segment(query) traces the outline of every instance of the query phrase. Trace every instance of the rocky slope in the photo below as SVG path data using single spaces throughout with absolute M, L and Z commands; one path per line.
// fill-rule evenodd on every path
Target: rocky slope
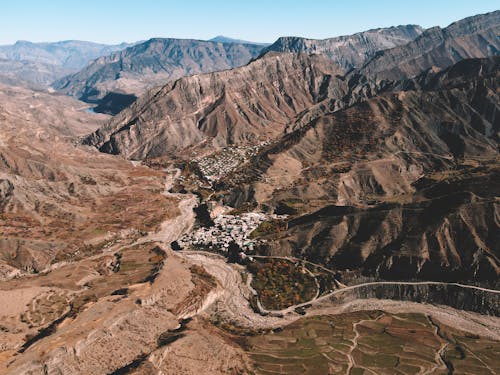
M 273 138 L 283 133 L 286 125 L 300 112 L 330 95 L 330 91 L 345 92 L 345 83 L 336 76 L 343 73 L 339 67 L 321 56 L 308 56 L 304 54 L 275 54 L 271 53 L 243 67 L 221 72 L 182 78 L 159 89 L 151 90 L 130 107 L 123 111 L 103 127 L 86 139 L 86 143 L 93 145 L 105 152 L 119 154 L 134 159 L 176 154 L 180 156 L 184 150 L 195 147 L 199 150 L 213 150 L 227 145 L 238 144 L 255 145 Z
M 361 69 L 362 74 L 381 79 L 391 79 L 396 80 L 406 77 L 414 77 L 424 70 L 434 67 L 439 68 L 445 68 L 466 58 L 480 58 L 499 54 L 500 48 L 500 41 L 498 37 L 500 33 L 500 10 L 491 13 L 470 17 L 453 23 L 446 28 L 434 27 L 426 30 L 411 43 L 380 52 Z
M 390 91 L 344 110 L 320 116 L 308 125 L 287 135 L 283 140 L 261 152 L 248 164 L 223 181 L 219 187 L 223 191 L 233 191 L 227 202 L 238 206 L 246 202 L 252 202 L 298 216 L 289 222 L 288 231 L 275 238 L 268 251 L 304 257 L 340 269 L 358 269 L 368 274 L 386 278 L 480 279 L 495 281 L 500 273 L 500 249 L 498 245 L 498 207 L 499 181 L 498 152 L 500 123 L 498 116 L 500 101 L 497 90 L 500 74 L 500 58 L 464 61 L 438 74 L 427 72 L 413 81 L 405 81 L 401 86 L 414 87 L 419 84 L 419 90 Z
M 86 101 L 95 102 L 111 92 L 126 94 L 141 94 L 147 88 L 165 83 L 183 76 L 206 72 L 218 71 L 244 65 L 258 55 L 263 46 L 254 44 L 230 43 L 182 39 L 169 39 L 155 38 L 102 58 L 97 59 L 79 72 L 64 78 L 54 83 L 54 87 L 61 92 L 74 96 Z
M 134 105 L 113 119 L 110 123 L 88 138 L 86 142 L 106 152 L 122 154 L 127 157 L 137 159 L 177 154 L 194 147 L 199 149 L 249 143 L 255 145 L 302 127 L 324 114 L 333 112 L 367 99 L 399 83 L 387 80 L 379 80 L 374 68 L 382 56 L 392 56 L 398 51 L 402 51 L 394 64 L 401 60 L 401 67 L 410 76 L 431 66 L 416 64 L 412 71 L 403 67 L 411 60 L 405 60 L 402 56 L 418 57 L 429 50 L 442 59 L 435 64 L 445 67 L 470 55 L 488 56 L 497 41 L 491 40 L 498 27 L 498 12 L 459 21 L 441 32 L 450 43 L 462 44 L 464 53 L 449 60 L 448 49 L 442 49 L 442 39 L 431 38 L 433 32 L 426 32 L 405 46 L 391 49 L 370 61 L 362 69 L 351 71 L 346 76 L 332 60 L 322 55 L 308 56 L 298 54 L 268 52 L 246 66 L 228 71 L 184 78 L 148 92 Z M 374 39 L 380 41 L 380 34 L 394 37 L 401 34 L 411 38 L 419 31 L 414 27 L 401 27 L 370 32 Z M 361 32 L 349 40 L 367 40 L 368 36 Z M 473 42 L 479 38 L 491 41 L 482 44 Z M 419 46 L 423 43 L 426 47 L 416 48 L 415 43 Z M 390 68 L 391 64 L 382 65 Z
M 101 242 L 136 235 L 139 230 L 155 228 L 173 205 L 171 201 L 160 194 L 163 190 L 163 178 L 161 173 L 134 167 L 128 162 L 100 153 L 93 149 L 76 145 L 78 137 L 93 130 L 103 122 L 105 116 L 85 113 L 85 104 L 64 96 L 38 93 L 23 89 L 0 86 L 0 279 L 23 270 L 29 273 L 40 271 L 54 261 L 83 256 Z
M 345 69 L 359 68 L 369 59 L 373 57 L 378 51 L 387 49 L 406 44 L 414 39 L 421 34 L 423 30 L 420 26 L 414 25 L 407 25 L 395 27 L 376 29 L 358 33 L 351 35 L 325 39 L 321 40 L 309 39 L 298 37 L 281 37 L 274 43 L 263 50 L 264 53 L 269 51 L 282 52 L 302 52 L 310 54 L 321 54 L 331 59 Z

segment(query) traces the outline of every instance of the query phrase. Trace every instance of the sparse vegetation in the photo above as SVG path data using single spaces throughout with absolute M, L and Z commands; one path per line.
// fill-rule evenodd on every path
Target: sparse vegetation
M 287 226 L 286 221 L 277 219 L 271 219 L 273 220 L 268 220 L 261 223 L 254 231 L 250 233 L 250 238 L 257 238 L 270 235 L 279 233 L 286 230 Z

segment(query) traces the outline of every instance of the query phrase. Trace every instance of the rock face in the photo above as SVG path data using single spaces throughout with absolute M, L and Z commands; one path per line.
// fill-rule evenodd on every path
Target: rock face
M 437 283 L 421 284 L 381 284 L 361 286 L 358 288 L 350 290 L 346 290 L 343 294 L 332 299 L 329 303 L 340 304 L 361 299 L 375 298 L 388 300 L 386 299 L 432 304 L 447 305 L 460 310 L 472 311 L 487 315 L 500 316 L 500 294 L 477 289 L 464 288 L 451 284 L 446 285 Z
M 107 45 L 82 41 L 65 41 L 50 43 L 34 43 L 26 41 L 19 41 L 12 45 L 0 46 L 0 83 L 39 89 L 47 88 L 54 81 L 79 70 L 92 60 L 126 48 L 131 45 L 124 43 L 117 45 Z
M 382 79 L 397 79 L 416 76 L 422 71 L 432 67 L 445 68 L 464 59 L 473 58 L 480 58 L 499 54 L 500 48 L 500 10 L 486 14 L 467 18 L 456 22 L 443 29 L 439 27 L 434 27 L 424 31 L 420 36 L 410 43 L 389 50 L 381 51 L 361 69 L 363 74 Z
M 421 34 L 423 30 L 419 25 L 406 25 L 402 26 L 376 29 L 358 33 L 351 35 L 325 39 L 321 40 L 309 39 L 298 37 L 280 37 L 276 42 L 264 49 L 264 53 L 269 51 L 282 52 L 302 52 L 310 54 L 321 54 L 331 59 L 345 69 L 359 68 L 369 59 L 373 57 L 378 51 L 387 49 L 406 44 L 413 40 Z
M 54 83 L 54 87 L 62 92 L 79 98 L 85 101 L 96 102 L 110 92 L 116 92 L 124 94 L 142 94 L 146 89 L 187 75 L 224 70 L 243 65 L 259 54 L 263 46 L 254 44 L 238 43 L 225 43 L 209 41 L 155 38 L 102 58 L 97 59 L 79 72 L 64 78 Z
M 159 89 L 151 90 L 130 107 L 123 111 L 103 127 L 86 139 L 86 143 L 96 146 L 102 151 L 115 154 L 121 154 L 129 158 L 140 159 L 177 153 L 194 146 L 200 149 L 211 149 L 233 144 L 256 144 L 273 138 L 283 133 L 285 127 L 296 114 L 319 102 L 329 95 L 329 90 L 335 88 L 342 91 L 343 82 L 335 77 L 343 71 L 328 60 L 319 56 L 308 56 L 304 54 L 269 54 L 243 67 L 228 71 L 182 78 Z

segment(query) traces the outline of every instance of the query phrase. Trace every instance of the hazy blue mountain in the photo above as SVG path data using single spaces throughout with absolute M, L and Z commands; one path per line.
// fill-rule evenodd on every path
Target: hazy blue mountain
M 0 82 L 5 84 L 40 89 L 46 88 L 54 81 L 79 70 L 96 58 L 121 50 L 131 45 L 126 43 L 115 45 L 108 45 L 84 41 L 68 40 L 64 41 L 45 43 L 35 43 L 27 41 L 19 41 L 12 45 L 6 45 L 0 46 Z
M 12 45 L 6 45 L 0 46 L 0 58 L 18 61 L 30 61 L 38 63 L 51 64 L 75 71 L 82 68 L 92 60 L 97 58 L 126 48 L 133 44 L 123 43 L 115 45 L 109 45 L 83 41 L 69 40 L 65 41 L 42 43 L 34 43 L 27 41 L 19 41 Z
M 236 39 L 228 37 L 221 35 L 219 35 L 207 41 L 225 43 L 248 44 L 260 45 L 267 46 L 271 44 L 272 43 L 253 42 L 240 39 Z

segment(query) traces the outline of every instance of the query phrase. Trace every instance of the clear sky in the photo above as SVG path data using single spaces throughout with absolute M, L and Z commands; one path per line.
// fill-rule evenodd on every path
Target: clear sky
M 10 44 L 18 40 L 43 41 L 53 41 L 75 39 L 109 43 L 138 41 L 154 37 L 165 37 L 207 39 L 220 35 L 260 42 L 273 42 L 278 36 L 290 35 L 314 38 L 324 38 L 348 34 L 373 28 L 412 23 L 428 27 L 437 25 L 445 26 L 454 21 L 468 16 L 500 9 L 500 0 L 422 0 L 416 1 L 394 0 L 246 0 L 204 0 L 185 0 L 179 1 L 157 0 L 0 0 L 0 44 Z

